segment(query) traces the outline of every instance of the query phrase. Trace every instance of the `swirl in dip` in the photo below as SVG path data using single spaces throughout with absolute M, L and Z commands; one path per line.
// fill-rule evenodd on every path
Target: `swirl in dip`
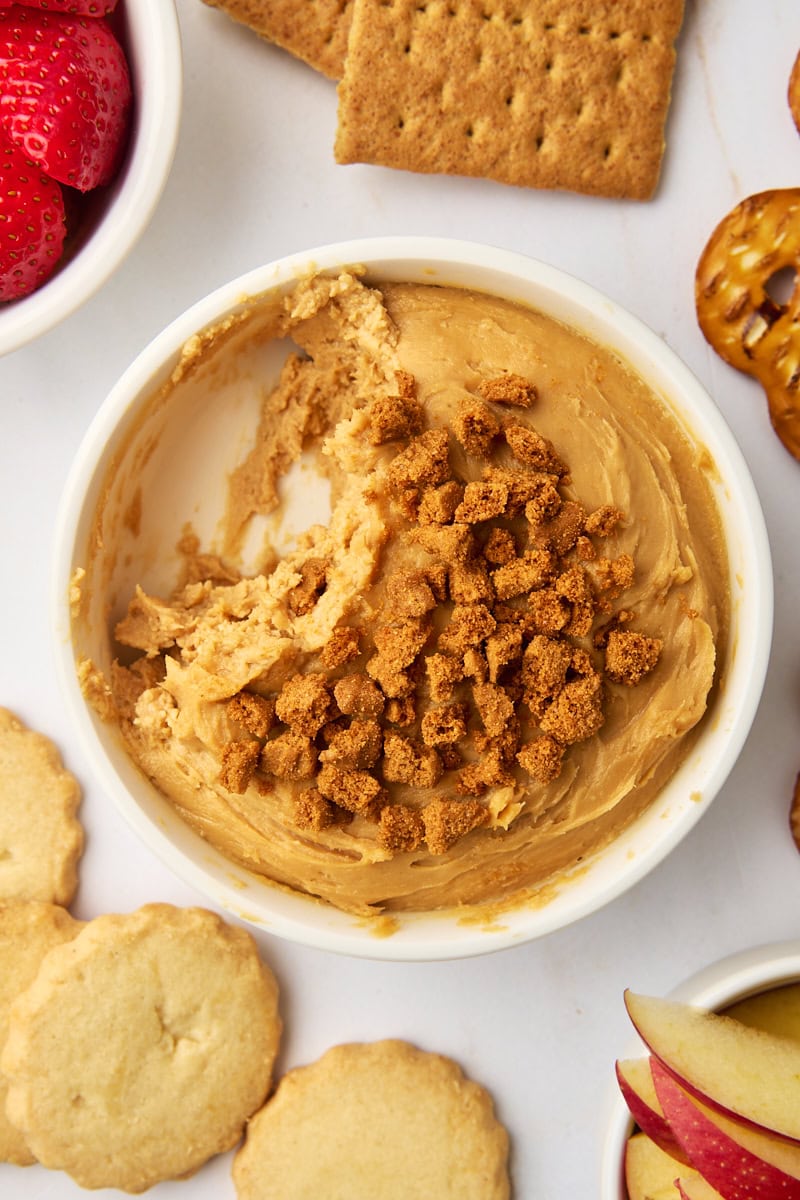
M 157 418 L 180 388 L 227 386 L 241 356 L 288 336 L 294 344 L 274 388 L 264 389 L 257 432 L 228 479 L 224 517 L 204 552 L 189 527 L 180 543 L 182 569 L 174 588 L 132 587 L 115 619 L 115 661 L 104 671 L 87 661 L 80 667 L 86 691 L 120 727 L 133 758 L 191 826 L 226 856 L 267 879 L 359 914 L 524 901 L 607 843 L 652 801 L 690 749 L 722 670 L 728 618 L 727 565 L 718 516 L 706 478 L 714 465 L 642 380 L 612 352 L 545 315 L 496 297 L 457 288 L 411 284 L 364 285 L 353 271 L 309 279 L 284 298 L 265 298 L 239 317 L 189 343 L 179 367 L 152 403 Z M 264 547 L 256 569 L 241 566 L 253 524 L 282 506 L 286 472 L 302 457 L 330 484 L 330 517 L 301 531 L 286 552 Z M 133 546 L 148 502 L 147 465 L 159 440 L 154 434 L 138 460 L 139 484 L 123 524 Z M 258 388 L 245 370 L 237 386 Z

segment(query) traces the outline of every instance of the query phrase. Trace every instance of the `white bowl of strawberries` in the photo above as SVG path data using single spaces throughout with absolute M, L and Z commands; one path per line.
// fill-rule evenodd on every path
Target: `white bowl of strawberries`
M 755 948 L 722 960 L 690 979 L 667 999 L 626 992 L 625 1005 L 640 1043 L 616 1064 L 618 1091 L 603 1166 L 600 1200 L 790 1200 L 800 1200 L 800 942 L 792 941 Z
M 0 0 L 0 355 L 16 350 L 63 320 L 94 294 L 126 257 L 151 218 L 171 168 L 179 127 L 182 91 L 182 64 L 179 28 L 173 0 Z

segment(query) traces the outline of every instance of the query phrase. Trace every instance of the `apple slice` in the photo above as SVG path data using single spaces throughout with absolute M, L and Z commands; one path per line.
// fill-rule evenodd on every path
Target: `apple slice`
M 779 1036 L 791 1038 L 796 1041 L 800 1041 L 800 984 L 786 984 L 754 995 L 736 1003 L 724 1010 L 725 1014 L 747 1025 Z
M 653 1060 L 652 1067 L 654 1086 L 664 1114 L 694 1168 L 727 1200 L 800 1200 L 800 1146 L 731 1119 L 713 1110 L 688 1094 L 658 1060 Z
M 628 1200 L 677 1200 L 676 1180 L 684 1168 L 682 1164 L 663 1151 L 643 1131 L 630 1135 L 625 1147 L 624 1170 Z
M 699 1175 L 689 1177 L 681 1177 L 676 1182 L 676 1188 L 681 1200 L 723 1200 L 719 1193 Z
M 800 1043 L 748 1027 L 728 1017 L 704 1011 L 680 1002 L 644 996 L 625 990 L 625 1002 L 628 1013 L 639 1035 L 651 1051 L 686 1090 L 714 1108 L 800 1143 Z
M 643 1058 L 620 1060 L 615 1064 L 616 1074 L 622 1096 L 637 1126 L 666 1154 L 684 1164 L 689 1161 L 664 1116 L 654 1086 L 650 1066 L 650 1058 Z
M 697 1174 L 694 1170 L 665 1152 L 643 1132 L 636 1132 L 629 1137 L 625 1148 L 624 1169 L 628 1200 L 678 1200 L 676 1181 L 679 1176 L 690 1179 Z

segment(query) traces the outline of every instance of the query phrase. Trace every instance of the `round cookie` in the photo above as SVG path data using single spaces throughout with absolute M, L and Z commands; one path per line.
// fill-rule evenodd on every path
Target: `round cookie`
M 34 1155 L 46 1166 L 66 1171 L 84 1188 L 112 1187 L 137 1193 L 162 1180 L 190 1175 L 214 1154 L 230 1149 L 240 1138 L 246 1121 L 265 1101 L 281 1031 L 276 980 L 260 959 L 253 937 L 203 909 L 150 904 L 130 914 L 101 916 L 89 922 L 74 940 L 50 952 L 31 987 L 13 1004 L 0 1068 L 8 1078 L 8 1115 L 22 1131 Z
M 40 900 L 68 906 L 77 889 L 77 864 L 83 849 L 84 835 L 76 814 L 81 798 L 77 781 L 64 767 L 55 745 L 45 736 L 29 729 L 10 711 L 0 707 L 0 902 L 12 900 Z
M 233 1176 L 239 1200 L 365 1200 L 508 1200 L 510 1192 L 507 1164 L 508 1135 L 495 1116 L 491 1098 L 484 1088 L 466 1078 L 456 1063 L 440 1055 L 426 1052 L 398 1039 L 340 1046 L 328 1050 L 316 1063 L 292 1070 L 280 1082 L 274 1095 L 249 1124 L 246 1139 L 234 1158 Z
M 0 909 L 0 1049 L 6 1041 L 9 1011 L 12 1003 L 34 980 L 44 957 L 51 949 L 75 937 L 83 926 L 62 907 L 38 901 L 5 904 Z M 36 1160 L 22 1134 L 9 1121 L 5 1114 L 7 1086 L 4 1078 L 0 1075 L 0 1160 L 21 1166 L 32 1165 Z

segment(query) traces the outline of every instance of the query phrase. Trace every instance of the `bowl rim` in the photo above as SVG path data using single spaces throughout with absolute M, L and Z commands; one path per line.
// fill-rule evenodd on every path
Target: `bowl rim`
M 709 1010 L 716 1010 L 761 992 L 800 981 L 800 938 L 759 945 L 728 955 L 702 968 L 679 984 L 668 994 L 669 998 Z M 603 1147 L 601 1165 L 600 1200 L 628 1200 L 622 1173 L 625 1143 L 634 1123 L 616 1084 L 612 1082 L 608 1107 L 609 1115 Z M 618 1057 L 625 1058 L 639 1056 L 646 1052 L 643 1042 L 634 1033 L 629 1044 Z
M 405 235 L 328 244 L 260 266 L 215 289 L 177 317 L 143 349 L 109 393 L 86 432 L 67 477 L 56 529 L 51 601 L 59 683 L 89 765 L 139 837 L 177 875 L 226 910 L 289 941 L 361 957 L 417 961 L 467 957 L 513 946 L 562 928 L 604 906 L 632 886 L 662 860 L 700 818 L 732 769 L 753 722 L 766 676 L 772 634 L 773 596 L 770 552 L 764 518 L 752 478 L 735 439 L 709 394 L 671 348 L 639 319 L 585 282 L 527 255 L 463 240 Z M 673 393 L 691 397 L 694 415 L 700 415 L 698 437 L 712 437 L 715 459 L 725 458 L 724 479 L 732 481 L 748 517 L 742 532 L 759 587 L 753 594 L 755 614 L 748 623 L 748 643 L 738 642 L 733 669 L 748 680 L 726 732 L 726 750 L 709 774 L 700 799 L 685 796 L 680 814 L 665 836 L 632 856 L 627 849 L 635 823 L 599 855 L 608 864 L 603 887 L 587 889 L 584 881 L 593 871 L 591 862 L 544 906 L 504 910 L 495 922 L 477 924 L 454 920 L 451 909 L 428 914 L 400 914 L 401 926 L 391 937 L 365 936 L 365 921 L 326 906 L 323 919 L 319 902 L 293 894 L 302 906 L 298 913 L 280 900 L 280 912 L 257 918 L 238 878 L 230 881 L 231 864 L 223 859 L 228 877 L 209 882 L 209 870 L 187 860 L 133 800 L 110 763 L 78 684 L 70 642 L 68 591 L 84 494 L 117 426 L 189 338 L 247 300 L 273 288 L 286 287 L 315 270 L 330 272 L 356 263 L 366 266 L 367 278 L 401 278 L 413 263 L 426 281 L 459 284 L 459 273 L 483 275 L 477 290 L 492 291 L 485 278 L 504 282 L 502 293 L 532 286 L 586 316 L 578 328 L 614 326 L 613 346 L 628 360 L 622 345 L 636 345 L 648 362 L 657 362 Z M 277 899 L 282 891 L 266 884 Z
M 100 289 L 128 256 L 151 219 L 165 188 L 177 146 L 182 106 L 183 75 L 182 46 L 175 0 L 124 0 L 119 10 L 128 39 L 133 35 L 143 51 L 130 59 L 135 105 L 131 144 L 118 177 L 111 185 L 107 207 L 99 223 L 74 258 L 61 266 L 39 289 L 20 299 L 0 306 L 0 356 L 15 352 L 64 321 Z

